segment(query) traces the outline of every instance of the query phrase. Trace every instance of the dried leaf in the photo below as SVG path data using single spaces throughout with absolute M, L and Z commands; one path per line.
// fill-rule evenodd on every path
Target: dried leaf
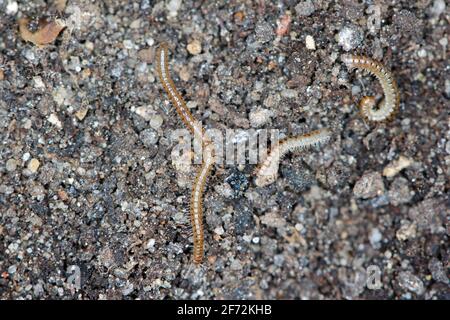
M 26 41 L 32 42 L 34 44 L 38 46 L 43 46 L 51 43 L 55 41 L 55 40 L 59 34 L 66 26 L 63 20 L 57 19 L 53 21 L 47 23 L 41 28 L 37 31 L 33 33 L 29 31 L 28 27 L 29 19 L 24 18 L 19 20 L 19 29 L 21 37 Z

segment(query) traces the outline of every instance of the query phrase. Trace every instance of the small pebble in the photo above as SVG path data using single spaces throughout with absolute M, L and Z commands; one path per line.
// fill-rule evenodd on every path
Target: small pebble
M 95 47 L 94 43 L 90 41 L 86 41 L 85 46 L 87 50 L 92 51 L 93 51 Z
M 40 165 L 40 161 L 38 159 L 34 158 L 32 159 L 31 159 L 27 166 L 28 170 L 32 173 L 36 173 Z
M 189 109 L 193 109 L 197 107 L 198 105 L 199 104 L 195 101 L 190 101 L 186 103 L 186 104 Z
M 152 129 L 149 128 L 142 131 L 141 132 L 139 136 L 140 139 L 145 146 L 148 147 L 154 146 L 158 141 L 158 134 Z
M 166 7 L 169 12 L 169 16 L 172 17 L 176 17 L 181 6 L 182 2 L 182 0 L 169 0 L 171 1 L 167 2 Z
M 52 92 L 54 93 L 52 93 L 54 101 L 59 105 L 65 105 L 70 100 L 71 96 L 71 92 L 63 86 L 61 86 Z
M 201 42 L 197 40 L 194 40 L 188 44 L 187 47 L 188 52 L 193 55 L 197 55 L 201 53 L 202 49 Z
M 237 271 L 242 269 L 242 265 L 240 261 L 238 260 L 233 260 L 230 267 L 232 271 L 233 270 Z
M 137 19 L 131 22 L 133 23 L 130 24 L 130 28 L 133 29 L 139 29 L 141 24 L 141 20 L 139 19 Z
M 385 189 L 383 181 L 381 175 L 377 172 L 366 172 L 356 183 L 353 190 L 354 195 L 359 198 L 367 199 L 382 195 Z
M 250 112 L 249 117 L 250 123 L 252 127 L 257 128 L 262 126 L 268 122 L 273 114 L 271 110 L 257 107 L 259 108 L 254 109 Z
M 279 228 L 283 227 L 287 224 L 286 223 L 285 219 L 275 212 L 272 211 L 267 213 L 263 216 L 261 218 L 261 223 L 266 225 L 270 227 Z
M 308 35 L 307 35 L 305 39 L 306 47 L 306 48 L 310 50 L 314 50 L 316 49 L 315 42 L 314 38 L 312 36 Z
M 372 247 L 376 248 L 379 247 L 379 244 L 382 239 L 382 235 L 380 232 L 378 228 L 373 228 L 370 233 L 369 239 L 372 246 Z
M 285 260 L 284 256 L 282 255 L 284 254 L 278 254 L 276 255 L 275 255 L 273 260 L 275 265 L 279 267 L 281 267 L 283 264 Z
M 446 79 L 444 85 L 445 86 L 445 90 L 444 91 L 448 99 L 450 99 L 450 79 Z
M 414 238 L 416 235 L 416 224 L 408 221 L 402 221 L 402 226 L 400 227 L 396 233 L 396 238 L 401 241 L 405 241 L 409 239 Z
M 27 152 L 22 155 L 22 160 L 25 162 L 29 160 L 31 156 L 29 152 Z
M 436 281 L 446 284 L 449 284 L 449 278 L 447 277 L 445 269 L 442 262 L 437 259 L 438 258 L 432 257 L 428 264 L 428 268 L 432 274 L 432 278 Z
M 281 91 L 281 96 L 285 98 L 296 99 L 298 96 L 298 91 L 293 89 L 285 89 Z
M 385 176 L 389 178 L 394 176 L 400 172 L 402 170 L 410 166 L 413 162 L 412 160 L 403 156 L 401 156 L 398 158 L 399 159 L 392 162 L 385 167 L 383 171 L 383 176 Z
M 395 178 L 390 187 L 388 195 L 391 204 L 395 206 L 409 202 L 412 198 L 413 194 L 410 189 L 408 180 L 403 177 L 399 177 Z
M 8 1 L 8 3 L 6 7 L 6 14 L 11 15 L 15 15 L 18 11 L 18 7 L 19 9 L 18 3 L 15 1 Z
M 289 14 L 284 14 L 278 22 L 278 24 L 276 32 L 277 36 L 283 36 L 287 34 L 289 30 L 291 22 L 291 15 Z
M 39 89 L 45 89 L 45 85 L 41 77 L 39 76 L 35 76 L 34 78 L 33 76 L 34 88 Z
M 138 52 L 138 56 L 141 61 L 148 63 L 152 63 L 154 58 L 154 50 L 147 48 L 148 49 L 143 49 Z
M 124 40 L 123 43 L 123 45 L 125 49 L 129 49 L 129 50 L 134 48 L 134 45 L 132 41 L 130 40 Z
M 421 22 L 412 12 L 404 9 L 394 14 L 392 20 L 393 25 L 395 25 L 399 31 L 403 34 L 410 32 L 414 32 L 417 29 Z
M 122 291 L 122 294 L 125 296 L 127 296 L 133 292 L 134 291 L 134 287 L 132 283 L 128 284 Z
M 298 3 L 295 7 L 295 12 L 296 10 L 297 15 L 302 16 L 310 16 L 315 10 L 315 8 L 313 2 L 310 0 L 306 0 L 308 1 L 302 1 Z
M 59 128 L 60 129 L 62 128 L 62 124 L 57 115 L 53 113 L 54 114 L 52 114 L 48 117 L 48 121 L 52 124 Z
M 397 279 L 400 286 L 401 287 L 406 290 L 410 291 L 417 294 L 417 295 L 421 295 L 424 291 L 424 287 L 423 283 L 420 278 L 419 278 L 408 271 L 402 271 L 404 272 L 400 272 Z
M 85 117 L 87 115 L 88 109 L 86 108 L 82 108 L 76 112 L 75 115 L 79 121 L 82 121 Z
M 17 269 L 17 266 L 15 265 L 10 265 L 12 266 L 8 267 L 8 272 L 9 274 L 13 274 L 16 273 Z
M 155 112 L 151 106 L 142 106 L 140 107 L 139 107 L 134 110 L 136 114 L 137 114 L 143 118 L 147 121 L 150 121 L 155 113 Z
M 152 238 L 152 239 L 149 240 L 146 245 L 146 249 L 150 251 L 151 252 L 153 252 L 155 248 L 154 248 L 156 241 L 156 240 Z
M 17 166 L 17 161 L 14 159 L 9 159 L 6 163 L 6 169 L 8 172 L 12 172 L 16 170 Z
M 158 115 L 154 115 L 150 120 L 150 125 L 153 129 L 158 130 L 161 126 L 163 123 L 163 119 L 161 115 L 157 114 Z
M 261 22 L 258 22 L 255 28 L 255 32 L 256 40 L 261 43 L 266 43 L 272 40 L 273 38 L 273 31 L 272 26 L 268 23 L 264 21 L 259 21 Z
M 350 25 L 342 28 L 339 32 L 337 36 L 337 40 L 339 45 L 346 51 L 349 51 L 356 48 L 363 40 L 363 33 L 360 27 L 354 25 Z
M 25 58 L 31 62 L 33 62 L 36 58 L 36 57 L 34 53 L 31 49 L 28 49 L 24 51 L 24 54 Z
M 445 11 L 446 5 L 445 1 L 443 0 L 434 0 L 431 8 L 430 11 L 431 12 L 433 16 L 438 17 Z
M 220 227 L 216 227 L 214 230 L 214 234 L 215 233 L 220 236 L 224 234 L 224 230 L 222 226 L 218 226 Z

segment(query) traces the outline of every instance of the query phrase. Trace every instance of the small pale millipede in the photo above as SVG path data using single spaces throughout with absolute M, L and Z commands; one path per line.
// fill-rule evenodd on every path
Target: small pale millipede
M 399 107 L 400 98 L 397 84 L 390 71 L 388 70 L 379 62 L 364 56 L 350 55 L 346 54 L 342 56 L 342 60 L 347 66 L 351 70 L 356 68 L 364 70 L 376 77 L 380 83 L 384 93 L 384 99 L 377 105 L 375 97 L 371 96 L 364 96 L 359 103 L 359 108 L 361 113 L 364 118 L 370 121 L 379 122 L 391 119 L 395 114 Z
M 316 130 L 306 134 L 298 136 L 287 138 L 279 142 L 279 143 L 272 147 L 265 159 L 260 164 L 255 171 L 256 176 L 255 183 L 257 186 L 262 187 L 266 186 L 274 182 L 278 175 L 279 163 L 285 154 L 290 151 L 300 150 L 323 144 L 329 141 L 331 137 L 331 133 L 329 129 L 323 128 L 325 129 Z
M 187 107 L 185 102 L 181 95 L 176 88 L 174 83 L 170 76 L 168 68 L 168 47 L 166 43 L 162 43 L 157 51 L 156 58 L 156 65 L 158 74 L 163 87 L 172 103 L 175 107 L 182 121 L 193 134 L 202 141 L 203 159 L 202 164 L 197 174 L 193 184 L 190 205 L 190 213 L 193 232 L 193 238 L 194 248 L 193 259 L 194 263 L 199 264 L 202 262 L 204 253 L 204 242 L 203 219 L 202 199 L 206 181 L 211 169 L 215 162 L 214 149 L 214 145 L 199 122 L 193 116 Z

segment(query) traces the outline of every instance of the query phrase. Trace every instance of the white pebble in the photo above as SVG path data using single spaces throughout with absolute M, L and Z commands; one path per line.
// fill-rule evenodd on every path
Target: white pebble
M 59 119 L 56 114 L 52 113 L 54 114 L 52 114 L 48 117 L 48 121 L 59 128 L 62 128 L 62 124 L 60 120 Z
M 308 35 L 307 35 L 305 39 L 306 47 L 306 48 L 310 50 L 314 50 L 316 49 L 315 42 L 314 38 L 312 36 Z
M 124 39 L 123 44 L 126 49 L 133 49 L 134 46 L 132 41 L 130 40 L 125 40 Z
M 222 226 L 218 226 L 220 227 L 216 227 L 214 230 L 214 234 L 215 233 L 220 236 L 224 234 L 224 230 Z
M 13 158 L 9 159 L 6 163 L 6 169 L 8 172 L 12 172 L 16 170 L 17 166 L 17 161 L 14 159 Z
M 433 3 L 433 5 L 430 11 L 431 11 L 432 14 L 437 17 L 442 13 L 443 13 L 446 7 L 446 4 L 444 0 L 435 0 Z
M 27 161 L 29 160 L 31 156 L 29 152 L 27 152 L 23 154 L 22 159 L 22 160 L 26 162 Z
M 146 249 L 152 252 L 154 251 L 154 246 L 156 242 L 155 239 L 151 238 L 153 239 L 151 239 L 147 242 Z
M 11 265 L 8 269 L 8 273 L 10 274 L 14 274 L 16 272 L 17 268 L 17 266 L 15 265 Z
M 369 240 L 372 246 L 373 247 L 377 247 L 382 239 L 382 235 L 378 229 L 379 228 L 374 228 L 373 230 L 372 228 L 370 235 Z
M 34 88 L 39 89 L 45 89 L 45 85 L 41 77 L 40 76 L 36 76 L 33 78 L 34 84 Z
M 143 118 L 147 121 L 151 120 L 155 112 L 152 107 L 152 106 L 148 105 L 150 106 L 142 106 L 134 109 L 133 111 L 137 114 Z
M 170 17 L 174 17 L 177 16 L 178 12 L 179 8 L 180 9 L 182 2 L 182 0 L 170 0 L 166 5 L 167 10 L 169 11 L 169 15 Z
M 338 42 L 342 47 L 345 51 L 349 51 L 357 47 L 362 41 L 363 40 L 363 36 L 360 28 L 356 26 L 344 26 L 340 31 L 337 36 L 337 40 Z
M 15 1 L 9 1 L 6 7 L 6 13 L 9 15 L 15 15 L 18 11 L 18 3 Z

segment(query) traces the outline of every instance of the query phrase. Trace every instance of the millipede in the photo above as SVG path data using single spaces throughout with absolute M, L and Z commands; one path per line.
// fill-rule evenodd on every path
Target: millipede
M 205 131 L 201 124 L 196 120 L 187 107 L 185 102 L 181 95 L 176 88 L 174 83 L 169 74 L 168 61 L 168 44 L 162 43 L 157 50 L 156 59 L 157 73 L 164 89 L 175 108 L 182 121 L 195 137 L 201 139 L 203 152 L 202 164 L 196 175 L 193 185 L 190 203 L 190 213 L 193 232 L 193 259 L 194 263 L 199 264 L 203 261 L 204 252 L 203 210 L 202 205 L 203 194 L 206 182 L 212 167 L 215 162 L 214 151 L 214 147 L 211 139 L 207 136 Z
M 331 137 L 331 133 L 329 129 L 326 128 L 322 129 L 316 130 L 306 134 L 287 138 L 281 141 L 273 146 L 266 157 L 257 168 L 255 171 L 256 176 L 255 183 L 258 187 L 264 187 L 274 182 L 278 175 L 279 163 L 283 156 L 288 152 L 311 147 L 323 144 L 329 141 Z
M 206 133 L 200 122 L 196 120 L 187 107 L 183 98 L 177 89 L 169 73 L 168 60 L 168 43 L 161 43 L 156 54 L 156 67 L 158 75 L 164 89 L 182 121 L 194 136 L 200 139 L 203 151 L 202 164 L 196 175 L 192 189 L 190 204 L 190 213 L 193 232 L 193 260 L 195 264 L 199 264 L 203 261 L 204 251 L 203 204 L 203 195 L 207 179 L 213 166 L 216 162 L 215 157 L 215 150 L 212 140 Z M 364 56 L 350 55 L 344 55 L 342 59 L 349 69 L 362 69 L 375 76 L 381 84 L 384 94 L 382 101 L 377 104 L 374 96 L 364 96 L 360 101 L 358 106 L 363 117 L 370 121 L 379 122 L 390 119 L 395 113 L 399 106 L 399 92 L 397 84 L 390 71 L 385 68 L 381 63 Z M 255 183 L 258 187 L 263 187 L 272 183 L 277 179 L 280 161 L 287 152 L 305 149 L 326 143 L 331 139 L 331 130 L 324 128 L 306 134 L 287 138 L 274 144 L 264 160 L 258 166 L 254 172 L 256 176 Z
M 374 96 L 366 96 L 361 99 L 358 106 L 363 117 L 370 121 L 379 122 L 391 119 L 398 109 L 399 108 L 400 98 L 398 86 L 391 72 L 387 69 L 379 62 L 365 56 L 351 55 L 345 54 L 347 55 L 343 55 L 342 60 L 350 70 L 357 69 L 362 69 L 375 76 L 380 83 L 383 90 L 384 96 L 381 102 L 377 104 Z

